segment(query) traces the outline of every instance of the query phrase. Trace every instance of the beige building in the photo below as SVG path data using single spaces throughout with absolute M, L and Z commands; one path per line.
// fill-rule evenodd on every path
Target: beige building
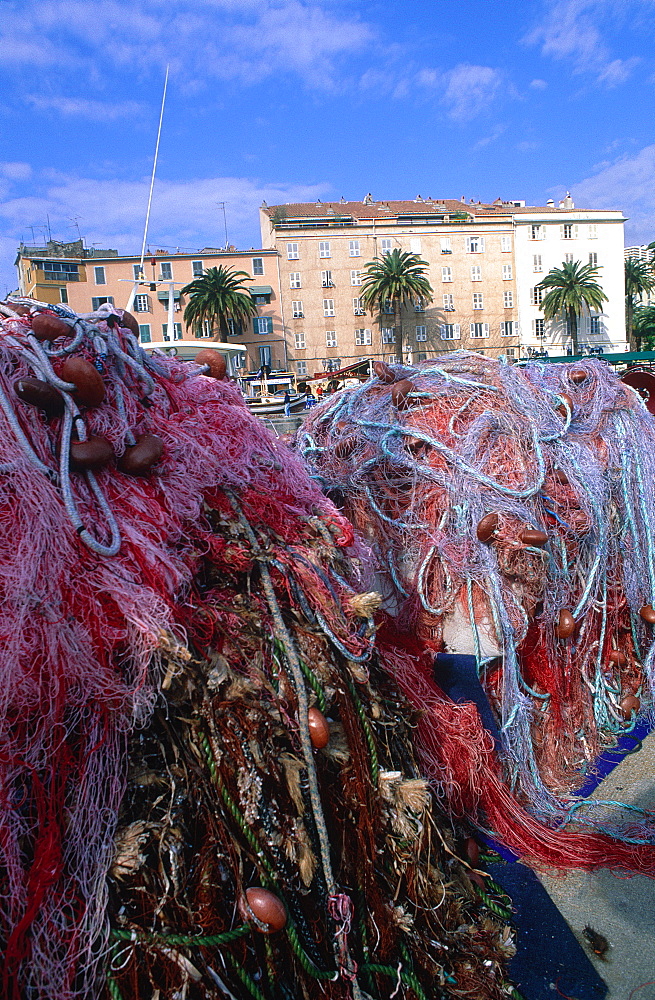
M 244 272 L 248 275 L 247 283 L 258 307 L 257 316 L 252 319 L 246 330 L 233 329 L 229 343 L 243 346 L 243 355 L 234 355 L 234 370 L 255 371 L 265 362 L 273 369 L 286 369 L 288 364 L 279 281 L 278 255 L 274 249 L 239 252 L 232 248 L 225 250 L 205 249 L 196 253 L 171 253 L 161 250 L 145 258 L 142 273 L 139 256 L 119 256 L 116 250 L 87 249 L 81 240 L 67 244 L 51 241 L 43 247 L 21 246 L 16 260 L 20 294 L 46 302 L 67 304 L 78 313 L 92 312 L 106 301 L 133 312 L 139 323 L 141 342 L 169 349 L 179 341 L 210 339 L 210 330 L 188 330 L 184 323 L 183 313 L 186 301 L 180 290 L 210 267 L 221 266 Z
M 420 255 L 427 264 L 427 275 L 433 290 L 432 303 L 415 303 L 402 314 L 404 361 L 416 362 L 459 348 L 516 359 L 546 349 L 553 355 L 565 353 L 569 347 L 566 330 L 560 321 L 545 321 L 540 308 L 540 295 L 534 287 L 550 269 L 570 259 L 599 264 L 601 284 L 609 298 L 603 314 L 582 318 L 581 341 L 586 349 L 625 350 L 622 247 L 624 218 L 621 212 L 576 210 L 569 196 L 557 206 L 527 207 L 523 201 L 498 201 L 487 205 L 417 198 L 413 201 L 375 201 L 368 195 L 362 202 L 262 205 L 260 216 L 262 246 L 278 249 L 280 259 L 281 285 L 290 360 L 299 375 L 345 365 L 370 354 L 394 363 L 393 311 L 376 316 L 364 312 L 359 295 L 366 263 L 396 248 Z

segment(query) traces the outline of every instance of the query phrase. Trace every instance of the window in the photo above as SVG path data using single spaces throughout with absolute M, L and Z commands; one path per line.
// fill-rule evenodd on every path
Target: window
M 384 301 L 382 308 L 382 312 L 387 315 L 394 315 L 394 309 L 392 301 L 388 299 Z
M 332 272 L 329 270 L 325 270 L 321 272 L 321 283 L 323 288 L 329 287 L 333 287 L 334 283 L 332 277 Z
M 239 370 L 244 367 L 245 359 L 245 354 L 237 354 L 232 357 L 231 362 L 234 370 Z
M 360 286 L 362 283 L 362 272 L 359 270 L 351 270 L 350 273 L 351 286 Z
M 511 264 L 503 264 L 502 267 L 502 276 L 503 280 L 512 280 L 513 276 L 513 269 Z
M 536 286 L 530 290 L 530 300 L 532 305 L 536 306 L 540 306 L 542 303 L 544 293 L 544 289 L 540 287 Z
M 590 316 L 590 335 L 595 336 L 601 334 L 600 323 L 600 317 L 596 316 Z
M 353 311 L 355 315 L 364 315 L 365 311 L 362 300 L 361 298 L 353 298 L 352 302 L 353 304 Z
M 242 330 L 241 326 L 236 323 L 234 317 L 227 317 L 228 336 L 239 336 L 242 334 Z M 210 335 L 210 331 L 207 331 L 206 335 L 209 336 Z
M 459 340 L 461 337 L 460 328 L 460 324 L 442 324 L 440 327 L 440 334 L 441 340 Z
M 290 284 L 290 289 L 296 289 L 301 288 L 301 272 L 290 272 L 289 276 Z
M 252 297 L 255 304 L 260 305 L 266 305 L 270 304 L 271 293 L 256 293 L 254 294 L 251 292 Z
M 270 369 L 272 362 L 272 351 L 270 346 L 259 347 L 260 367 L 265 365 Z
M 146 312 L 151 311 L 150 302 L 150 296 L 146 294 L 140 294 L 135 296 L 134 301 L 134 312 Z
M 449 254 L 452 253 L 451 237 L 441 237 L 440 240 L 441 253 L 445 253 Z
M 512 246 L 511 236 L 505 235 L 507 236 L 501 236 L 501 252 L 511 252 Z
M 530 239 L 535 240 L 541 240 L 545 239 L 545 227 L 541 224 L 532 224 L 530 227 Z
M 382 238 L 381 241 L 381 255 L 385 255 L 391 253 L 392 249 L 392 239 L 388 238 Z
M 421 242 L 420 238 L 410 238 L 410 249 L 411 253 L 416 254 L 421 254 Z
M 598 266 L 598 254 L 595 252 L 589 252 L 589 265 L 596 267 Z
M 481 281 L 482 279 L 481 270 L 481 266 L 471 266 L 471 281 Z
M 252 258 L 252 272 L 253 276 L 260 276 L 264 275 L 264 265 L 263 258 Z
M 382 344 L 393 344 L 395 340 L 394 332 L 394 328 L 381 328 L 381 334 Z
M 408 365 L 412 365 L 413 361 L 413 356 L 412 352 L 404 348 L 404 362 Z
M 299 259 L 298 242 L 292 243 L 287 243 L 287 260 L 295 260 Z
M 145 276 L 142 268 L 140 263 L 138 264 L 133 264 L 133 274 L 134 280 L 138 281 L 139 280 L 143 280 Z
M 139 339 L 141 343 L 151 343 L 151 329 L 150 324 L 139 324 Z
M 573 262 L 573 254 L 571 253 L 565 253 L 564 258 L 564 263 L 568 263 L 572 264 Z
M 424 352 L 418 352 L 417 357 L 419 363 L 427 360 L 427 354 Z
M 107 304 L 114 305 L 114 300 L 113 296 L 105 296 L 103 297 L 92 297 L 92 311 L 97 311 L 101 305 Z M 149 311 L 149 295 L 139 297 L 147 299 L 146 308 L 140 311 Z M 135 299 L 134 307 L 134 311 L 139 311 L 136 305 L 136 301 Z
M 512 360 L 516 359 L 516 348 L 512 347 L 506 347 L 504 353 L 508 360 Z
M 501 337 L 505 337 L 518 336 L 518 323 L 514 321 L 504 321 L 500 323 L 500 333 Z
M 303 360 L 300 360 L 296 362 L 297 375 L 302 376 L 306 376 L 308 372 L 307 371 L 307 362 Z
M 295 335 L 295 349 L 306 349 L 305 333 L 303 332 L 296 332 Z
M 386 360 L 389 364 L 393 364 L 397 363 L 397 359 L 395 354 L 391 354 L 387 356 L 386 355 Z
M 202 277 L 204 270 L 203 261 L 192 261 L 192 274 L 194 278 L 198 277 Z
M 509 290 L 504 292 L 503 298 L 504 300 L 504 308 L 513 308 L 514 303 L 513 300 L 513 291 Z
M 102 285 L 106 284 L 106 280 L 105 267 L 103 266 L 94 266 L 95 282 L 96 285 Z
M 415 327 L 415 338 L 417 342 L 427 341 L 427 330 L 425 325 L 420 325 Z
M 43 261 L 44 279 L 61 282 L 62 280 L 67 281 L 79 281 L 79 267 L 77 264 L 49 261 Z
M 160 262 L 160 272 L 161 280 L 173 280 L 172 264 L 169 262 Z
M 319 241 L 319 258 L 327 258 L 331 257 L 330 245 L 330 241 Z
M 59 291 L 60 295 L 60 302 L 65 304 L 68 303 L 68 292 L 66 287 L 60 287 Z
M 451 293 L 447 293 L 443 295 L 443 307 L 445 311 L 454 311 L 455 308 L 454 303 L 454 295 Z
M 359 240 L 350 240 L 349 243 L 349 257 L 360 257 L 360 244 Z
M 331 348 L 337 348 L 337 340 L 336 331 L 326 331 L 325 335 L 326 341 L 326 347 Z
M 565 224 L 560 227 L 560 232 L 561 238 L 566 239 L 576 239 L 578 235 L 578 226 L 571 224 Z
M 478 236 L 471 236 L 466 238 L 466 251 L 472 253 L 477 253 L 484 252 L 485 246 L 484 237 Z
M 212 323 L 208 320 L 204 320 L 201 327 L 195 331 L 195 338 L 208 338 L 212 336 Z M 230 321 L 231 317 L 228 320 L 228 332 L 231 332 Z
M 371 345 L 372 341 L 372 331 L 369 329 L 355 329 L 355 346 L 364 346 Z
M 323 299 L 323 311 L 324 317 L 331 317 L 335 315 L 334 303 L 334 299 Z
M 182 327 L 181 323 L 173 323 L 173 340 L 182 340 Z M 170 339 L 168 332 L 168 323 L 162 325 L 162 333 L 164 341 L 169 341 Z
M 597 224 L 590 224 L 588 227 L 588 237 L 591 239 L 597 239 Z
M 451 267 L 442 267 L 441 272 L 442 270 L 442 282 L 452 282 L 452 271 Z
M 292 310 L 292 318 L 301 318 L 304 316 L 303 305 L 302 300 L 293 300 L 291 304 Z
M 542 273 L 543 269 L 542 264 L 542 255 L 533 255 L 533 272 L 538 273 Z
M 253 329 L 255 334 L 260 335 L 273 334 L 273 322 L 272 317 L 253 317 Z
M 539 318 L 534 320 L 533 321 L 533 329 L 534 335 L 538 338 L 545 338 L 545 318 Z
M 489 323 L 470 323 L 470 339 L 483 339 L 489 337 Z
M 473 299 L 472 306 L 474 310 L 480 310 L 484 308 L 483 301 L 483 293 L 473 293 Z
M 414 311 L 417 313 L 421 313 L 425 312 L 425 305 L 423 299 L 420 297 L 414 300 Z

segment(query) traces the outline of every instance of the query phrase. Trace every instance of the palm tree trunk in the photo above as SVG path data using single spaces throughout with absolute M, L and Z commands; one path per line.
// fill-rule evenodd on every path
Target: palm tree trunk
M 577 331 L 577 315 L 575 310 L 570 310 L 568 315 L 569 333 L 571 338 L 573 355 L 579 355 L 579 351 Z
M 626 296 L 626 322 L 628 337 L 629 350 L 637 352 L 641 350 L 641 337 L 635 332 L 633 327 L 634 321 L 634 301 L 631 293 Z
M 394 323 L 395 345 L 394 349 L 399 364 L 403 363 L 402 337 L 401 314 L 401 308 L 399 300 L 395 300 L 394 303 Z

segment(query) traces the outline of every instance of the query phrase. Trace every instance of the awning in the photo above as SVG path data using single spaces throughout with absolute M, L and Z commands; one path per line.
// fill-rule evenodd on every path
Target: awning
M 157 291 L 157 297 L 159 301 L 168 301 L 169 295 L 169 291 Z M 180 300 L 180 290 L 174 290 L 174 300 Z
M 272 291 L 273 291 L 271 286 L 250 286 L 249 290 L 252 295 L 272 295 Z

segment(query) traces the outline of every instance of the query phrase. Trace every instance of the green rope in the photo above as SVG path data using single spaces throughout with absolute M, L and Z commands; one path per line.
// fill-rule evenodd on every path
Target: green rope
M 354 703 L 356 711 L 363 729 L 370 756 L 371 776 L 375 788 L 377 788 L 379 776 L 379 762 L 374 737 L 368 719 L 353 683 L 349 679 L 346 682 Z
M 232 955 L 228 950 L 224 955 L 232 967 L 235 974 L 250 993 L 254 1000 L 266 1000 L 265 996 L 251 977 Z
M 499 899 L 501 903 L 502 903 L 510 909 L 512 908 L 513 902 L 510 896 L 506 892 L 502 886 L 497 883 L 494 879 L 489 876 L 486 876 L 486 885 Z
M 316 696 L 319 709 L 324 713 L 327 711 L 327 703 L 320 682 L 311 669 L 300 657 L 299 663 L 304 676 L 308 681 Z
M 427 996 L 417 978 L 412 972 L 408 972 L 400 969 L 400 979 L 403 984 L 413 989 L 419 1000 L 428 1000 Z M 370 963 L 360 967 L 360 971 L 370 974 L 375 974 L 386 975 L 397 980 L 399 974 L 398 969 L 391 966 Z
M 513 985 L 508 983 L 504 983 L 503 988 L 507 991 L 509 996 L 514 1000 L 525 1000 L 525 997 Z
M 119 928 L 113 928 L 110 933 L 111 938 L 128 941 L 133 940 L 179 946 L 193 946 L 216 947 L 233 941 L 250 933 L 252 929 L 248 923 L 235 928 L 217 935 L 205 936 L 194 936 L 173 934 L 167 935 L 154 933 L 141 930 L 131 930 Z
M 472 883 L 475 891 L 487 908 L 502 919 L 509 920 L 513 917 L 511 911 L 503 907 L 492 899 L 489 895 L 476 884 Z
M 324 971 L 319 969 L 312 961 L 303 949 L 298 937 L 295 926 L 289 921 L 286 928 L 287 935 L 298 960 L 308 974 L 319 980 L 332 980 L 336 979 L 338 975 L 336 971 Z
M 123 1000 L 122 995 L 118 986 L 116 982 L 112 977 L 108 975 L 107 980 L 107 985 L 108 991 L 112 1000 Z

